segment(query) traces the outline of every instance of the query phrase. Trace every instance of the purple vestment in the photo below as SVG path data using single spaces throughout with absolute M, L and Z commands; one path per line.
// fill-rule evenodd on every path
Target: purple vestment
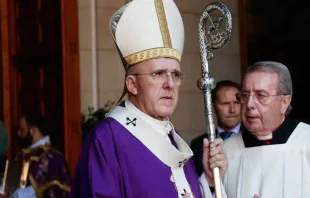
M 89 135 L 84 145 L 75 174 L 73 185 L 71 191 L 71 197 L 78 198 L 88 198 L 92 197 L 97 198 L 178 198 L 177 191 L 171 179 L 172 174 L 170 168 L 161 161 L 145 146 L 126 129 L 113 118 L 108 118 L 96 127 Z M 188 182 L 196 198 L 202 198 L 198 182 L 198 177 L 195 171 L 191 158 L 184 167 L 184 171 Z
M 24 149 L 15 157 L 16 166 L 21 165 L 23 161 L 30 161 L 30 165 L 28 175 L 28 180 L 27 185 L 32 185 L 36 193 L 36 197 L 49 198 L 53 197 L 58 198 L 62 198 L 69 197 L 70 186 L 71 184 L 71 179 L 70 174 L 67 163 L 64 157 L 60 152 L 53 148 L 52 148 L 50 143 L 32 148 L 28 149 Z M 17 179 L 19 180 L 20 175 Z

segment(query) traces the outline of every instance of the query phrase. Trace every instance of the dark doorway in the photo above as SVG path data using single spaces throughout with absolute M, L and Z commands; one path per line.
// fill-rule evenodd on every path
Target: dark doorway
M 64 152 L 63 113 L 62 66 L 61 19 L 61 11 L 60 0 L 16 0 L 14 7 L 15 13 L 15 40 L 16 53 L 12 56 L 12 63 L 16 70 L 16 90 L 18 105 L 17 110 L 19 115 L 30 112 L 40 112 L 45 115 L 49 131 L 48 132 L 51 138 L 52 144 L 62 152 Z
M 246 17 L 247 65 L 250 65 L 257 61 L 268 60 L 272 60 L 280 62 L 286 65 L 289 69 L 291 73 L 293 84 L 293 98 L 292 102 L 293 110 L 290 117 L 309 123 L 310 123 L 310 92 L 308 91 L 309 81 L 308 81 L 310 69 L 309 62 L 309 53 L 308 46 L 310 46 L 310 37 L 308 36 L 310 32 L 310 13 L 306 5 L 306 1 L 272 0 L 247 0 L 246 3 Z
M 9 132 L 11 143 L 7 154 L 10 159 L 14 159 L 15 155 L 19 150 L 14 139 L 18 122 L 19 116 L 30 111 L 41 111 L 47 118 L 49 131 L 53 145 L 64 154 L 73 172 L 76 165 L 81 147 L 81 130 L 80 123 L 81 119 L 80 104 L 79 65 L 78 4 L 76 0 L 0 0 L 1 8 L 0 14 L 1 36 L 1 84 L 2 88 L 0 96 L 0 104 L 1 115 Z

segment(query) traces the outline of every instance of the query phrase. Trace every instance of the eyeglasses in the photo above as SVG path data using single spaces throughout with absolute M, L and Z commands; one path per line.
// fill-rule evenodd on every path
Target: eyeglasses
M 181 84 L 181 79 L 185 78 L 184 77 L 183 74 L 179 71 L 168 72 L 165 70 L 159 70 L 154 72 L 148 73 L 140 73 L 130 74 L 133 75 L 146 75 L 151 76 L 153 83 L 157 83 L 160 84 L 165 82 L 168 77 L 172 77 L 172 79 L 176 86 Z
M 263 91 L 263 93 L 259 92 L 255 93 L 252 95 L 246 92 L 240 92 L 236 94 L 235 93 L 237 101 L 242 104 L 246 103 L 249 99 L 250 96 L 253 96 L 256 100 L 258 102 L 262 104 L 265 104 L 269 102 L 270 97 L 275 96 L 279 96 L 288 95 L 290 94 L 278 94 L 272 95 L 268 93 L 264 93 Z

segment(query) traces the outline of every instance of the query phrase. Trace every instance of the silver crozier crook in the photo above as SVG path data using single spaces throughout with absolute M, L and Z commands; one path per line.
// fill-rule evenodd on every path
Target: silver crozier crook
M 197 84 L 198 88 L 202 90 L 204 94 L 205 116 L 206 116 L 207 130 L 210 143 L 216 138 L 214 120 L 213 121 L 212 109 L 211 92 L 215 87 L 215 78 L 210 77 L 209 73 L 208 60 L 212 60 L 213 54 L 209 51 L 212 49 L 217 49 L 221 48 L 225 46 L 229 40 L 231 36 L 232 25 L 232 21 L 230 12 L 227 7 L 223 3 L 215 2 L 208 5 L 204 10 L 200 19 L 199 26 L 199 39 L 201 56 L 202 74 L 202 78 L 198 79 Z M 222 198 L 221 185 L 219 170 L 219 168 L 214 168 L 213 171 L 215 187 L 216 197 L 218 198 Z M 218 12 L 216 20 L 212 20 L 210 14 L 215 11 Z

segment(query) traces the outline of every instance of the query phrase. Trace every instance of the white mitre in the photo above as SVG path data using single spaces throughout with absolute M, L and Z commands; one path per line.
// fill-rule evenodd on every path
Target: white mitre
M 110 29 L 113 37 L 122 59 L 125 69 L 137 63 L 154 58 L 158 58 L 162 57 L 173 58 L 180 62 L 184 44 L 184 28 L 182 19 L 180 13 L 173 0 L 134 0 L 127 4 L 117 11 L 112 17 L 110 23 Z

